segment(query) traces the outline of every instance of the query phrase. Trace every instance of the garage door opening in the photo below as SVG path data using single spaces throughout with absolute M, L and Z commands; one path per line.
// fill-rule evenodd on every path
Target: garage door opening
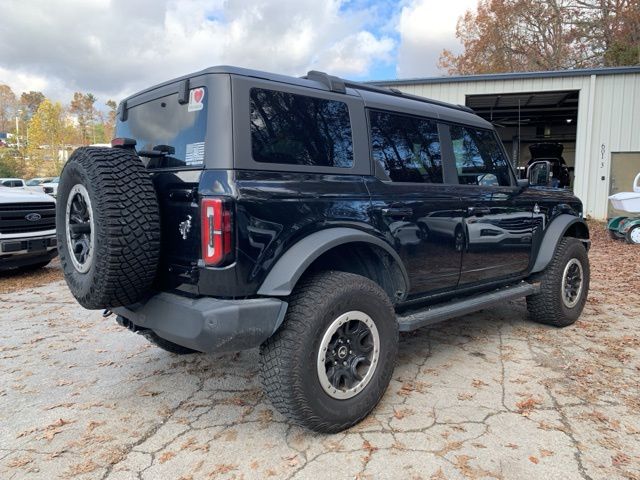
M 473 109 L 475 113 L 494 124 L 498 133 L 504 144 L 520 177 L 525 179 L 527 165 L 532 158 L 532 151 L 538 158 L 541 152 L 557 152 L 561 150 L 561 155 L 567 165 L 569 172 L 568 186 L 573 189 L 579 94 L 577 90 L 508 94 L 466 95 L 466 105 Z

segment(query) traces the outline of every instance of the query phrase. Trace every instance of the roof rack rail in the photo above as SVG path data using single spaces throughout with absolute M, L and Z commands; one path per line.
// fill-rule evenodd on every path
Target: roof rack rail
M 344 81 L 338 77 L 329 75 L 327 73 L 313 70 L 308 72 L 304 78 L 315 81 L 321 83 L 327 87 L 330 91 L 340 93 L 346 93 L 346 89 Z
M 350 88 L 389 95 L 397 96 L 413 100 L 463 111 L 474 113 L 471 108 L 463 105 L 457 105 L 414 95 L 407 94 L 396 88 L 380 87 L 364 83 L 352 81 L 329 75 L 327 73 L 318 71 L 310 71 L 303 78 L 320 82 L 324 85 L 331 91 L 341 93 L 346 93 L 346 88 Z

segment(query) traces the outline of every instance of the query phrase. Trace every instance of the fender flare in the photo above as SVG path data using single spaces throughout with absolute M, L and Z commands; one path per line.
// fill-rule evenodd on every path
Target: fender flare
M 299 279 L 311 264 L 324 253 L 335 247 L 343 244 L 356 242 L 370 244 L 381 248 L 392 257 L 401 270 L 405 285 L 405 291 L 409 291 L 409 279 L 405 268 L 397 252 L 386 242 L 368 233 L 353 228 L 337 227 L 322 230 L 311 234 L 294 244 L 274 265 L 258 290 L 258 295 L 273 296 L 285 296 L 290 295 Z
M 588 230 L 586 223 L 582 218 L 567 214 L 561 214 L 553 220 L 546 229 L 533 267 L 530 273 L 536 273 L 545 269 L 551 260 L 558 244 L 560 240 L 571 226 L 577 223 L 581 223 Z M 582 239 L 585 243 L 589 240 Z

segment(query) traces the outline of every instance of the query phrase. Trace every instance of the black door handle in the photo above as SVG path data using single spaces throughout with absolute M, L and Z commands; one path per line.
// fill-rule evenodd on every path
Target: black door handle
M 488 207 L 467 207 L 467 212 L 469 216 L 476 216 L 487 215 L 491 213 L 491 209 Z
M 385 216 L 398 217 L 404 217 L 413 215 L 413 211 L 412 208 L 383 208 L 381 213 Z

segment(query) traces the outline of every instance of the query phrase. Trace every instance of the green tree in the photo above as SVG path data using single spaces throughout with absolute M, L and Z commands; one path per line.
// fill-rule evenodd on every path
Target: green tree
M 114 138 L 115 134 L 115 129 L 117 110 L 117 103 L 111 99 L 106 102 L 106 106 L 108 107 L 107 120 L 105 124 L 105 128 L 106 142 L 110 142 Z
M 640 1 L 636 0 L 575 0 L 576 8 L 578 13 L 577 30 L 584 41 L 601 61 L 604 66 L 619 66 L 640 64 Z
M 65 161 L 68 150 L 67 144 L 72 133 L 72 129 L 68 122 L 63 108 L 60 103 L 54 103 L 45 98 L 29 122 L 29 142 L 26 154 L 27 159 L 24 175 L 28 177 L 40 175 L 55 175 L 60 171 Z
M 70 113 L 76 117 L 80 136 L 80 142 L 83 144 L 96 143 L 96 138 L 94 126 L 96 115 L 96 111 L 95 107 L 96 97 L 90 93 L 84 94 L 80 92 L 75 92 L 69 108 Z
M 24 160 L 20 154 L 16 149 L 9 149 L 5 148 L 0 151 L 0 177 L 23 177 L 24 165 Z

